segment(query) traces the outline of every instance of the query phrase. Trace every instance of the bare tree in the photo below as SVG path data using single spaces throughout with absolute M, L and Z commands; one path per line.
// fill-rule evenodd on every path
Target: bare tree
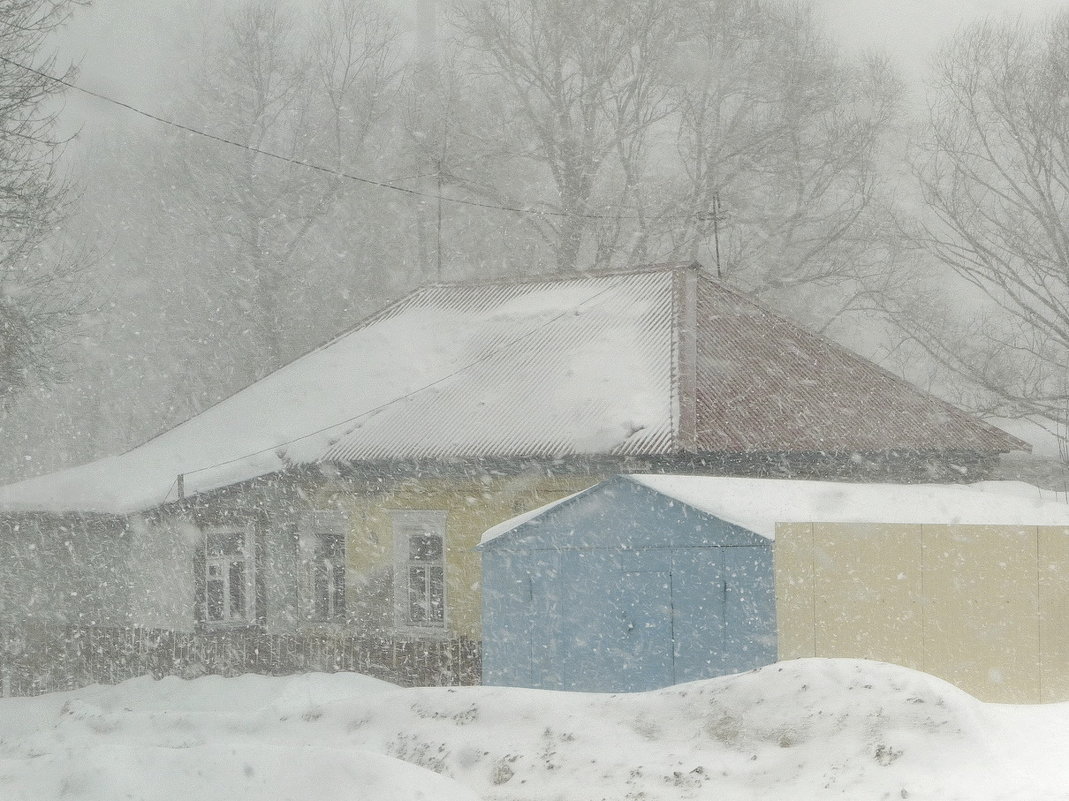
M 80 283 L 80 261 L 63 252 L 48 252 L 47 241 L 64 215 L 72 188 L 60 175 L 56 164 L 64 144 L 55 134 L 55 97 L 64 87 L 49 76 L 57 74 L 69 81 L 73 78 L 74 69 L 61 70 L 45 49 L 48 36 L 67 20 L 77 0 L 0 0 L 0 402 L 37 380 L 53 381 L 58 374 L 61 344 L 82 307 L 86 288 Z
M 168 63 L 188 62 L 193 76 L 176 75 L 176 85 L 189 88 L 172 106 L 152 110 L 237 144 L 229 145 L 168 127 L 144 126 L 111 131 L 84 151 L 86 186 L 70 227 L 104 242 L 93 276 L 108 302 L 79 358 L 92 376 L 79 391 L 91 404 L 63 394 L 76 428 L 91 432 L 97 452 L 125 447 L 186 418 L 334 334 L 383 302 L 372 269 L 385 263 L 376 239 L 384 225 L 372 224 L 382 193 L 340 178 L 330 170 L 376 173 L 368 164 L 378 158 L 397 73 L 394 25 L 375 0 L 326 0 L 312 18 L 291 14 L 285 3 L 256 1 L 229 4 L 230 13 L 207 1 L 188 16 L 203 28 L 179 31 Z M 315 170 L 296 162 L 314 163 L 328 169 Z M 267 151 L 294 161 L 268 157 Z
M 472 57 L 471 68 L 488 100 L 483 126 L 508 148 L 489 161 L 517 166 L 510 192 L 499 188 L 496 201 L 542 213 L 526 214 L 529 223 L 538 227 L 552 247 L 558 271 L 574 269 L 582 264 L 603 266 L 629 244 L 642 239 L 644 215 L 641 191 L 646 182 L 651 133 L 671 113 L 670 88 L 663 78 L 682 24 L 674 0 L 646 0 L 624 3 L 601 0 L 468 0 L 457 4 L 457 24 Z
M 678 147 L 683 182 L 674 202 L 665 207 L 666 230 L 676 253 L 714 263 L 725 279 L 787 305 L 808 287 L 827 297 L 830 288 L 839 287 L 847 298 L 868 274 L 882 270 L 873 229 L 880 191 L 879 152 L 898 107 L 900 86 L 888 67 L 878 59 L 858 63 L 841 57 L 819 30 L 807 6 L 761 0 L 722 0 L 690 4 L 690 35 L 680 49 Z
M 406 71 L 399 122 L 401 135 L 396 138 L 394 155 L 399 161 L 398 182 L 417 191 L 408 197 L 408 215 L 395 218 L 393 228 L 402 235 L 393 261 L 412 266 L 404 277 L 409 284 L 430 280 L 459 279 L 531 270 L 532 265 L 552 262 L 557 236 L 536 202 L 526 214 L 530 199 L 540 197 L 545 185 L 545 173 L 525 155 L 515 153 L 511 138 L 515 123 L 498 97 L 472 86 L 470 54 L 459 48 L 455 39 L 438 43 L 436 58 L 415 60 Z M 468 205 L 466 201 L 495 206 L 499 209 Z
M 1067 425 L 1069 418 L 1069 14 L 1060 14 L 1042 27 L 985 22 L 961 33 L 942 55 L 932 100 L 930 122 L 916 169 L 929 213 L 917 238 L 936 261 L 964 280 L 979 299 L 978 310 L 954 325 L 946 325 L 947 313 L 920 315 L 912 308 L 900 308 L 896 317 L 917 342 L 950 369 L 987 393 L 1005 412 L 1040 413 Z
M 820 32 L 808 6 L 774 0 L 647 0 L 637 3 L 593 3 L 576 0 L 458 0 L 452 20 L 461 56 L 449 62 L 449 94 L 453 99 L 432 139 L 439 152 L 425 154 L 420 164 L 439 178 L 436 195 L 457 193 L 511 209 L 550 253 L 556 270 L 562 271 L 662 259 L 701 259 L 726 279 L 822 324 L 839 314 L 865 281 L 885 266 L 878 235 L 882 187 L 879 177 L 881 150 L 898 105 L 899 84 L 884 62 L 844 60 Z M 511 231 L 509 253 L 522 252 L 523 239 Z M 446 207 L 453 237 L 462 212 Z
M 218 340 L 214 351 L 239 381 L 250 380 L 285 362 L 344 323 L 324 321 L 326 300 L 317 291 L 338 292 L 340 286 L 324 287 L 325 281 L 344 278 L 315 260 L 336 209 L 345 205 L 353 187 L 336 173 L 369 161 L 367 143 L 370 133 L 388 111 L 398 69 L 393 48 L 398 31 L 371 0 L 326 0 L 309 25 L 283 0 L 248 0 L 226 16 L 219 38 L 205 45 L 205 56 L 182 114 L 197 125 L 244 148 L 226 147 L 178 134 L 175 138 L 185 179 L 169 203 L 202 244 L 192 255 L 191 283 L 181 289 L 194 303 L 181 306 L 184 314 L 193 306 L 203 311 L 198 319 L 176 321 L 179 330 L 194 328 L 197 336 Z M 298 310 L 307 303 L 319 310 L 303 322 Z M 344 220 L 343 237 L 352 239 L 356 219 Z M 328 169 L 309 169 L 308 162 Z

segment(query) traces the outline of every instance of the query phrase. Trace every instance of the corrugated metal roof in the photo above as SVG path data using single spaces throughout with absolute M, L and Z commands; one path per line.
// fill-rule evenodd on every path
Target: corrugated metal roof
M 206 491 L 302 464 L 358 460 L 664 453 L 674 450 L 677 407 L 673 377 L 673 269 L 553 280 L 434 286 L 420 289 L 351 330 L 180 425 L 124 454 L 0 488 L 0 508 L 129 512 L 176 500 L 176 477 L 182 473 L 187 494 Z
M 672 362 L 672 272 L 653 272 L 630 275 L 598 276 L 559 281 L 512 284 L 431 287 L 412 294 L 390 316 L 426 349 L 443 336 L 463 341 L 442 380 L 349 427 L 319 458 L 336 462 L 453 457 L 660 453 L 670 449 L 674 440 Z M 449 330 L 426 326 L 429 310 L 450 314 Z M 405 370 L 402 358 L 395 369 Z
M 433 286 L 420 289 L 349 331 L 177 427 L 124 454 L 0 488 L 0 508 L 130 512 L 173 500 L 179 473 L 189 494 L 217 488 L 300 464 L 381 460 L 675 453 L 694 443 L 705 452 L 942 450 L 992 453 L 1027 447 L 1023 443 L 927 395 L 843 349 L 805 331 L 683 265 L 663 265 L 653 269 L 555 279 Z M 682 321 L 690 318 L 684 287 L 696 289 L 696 329 L 688 332 Z M 696 411 L 681 402 L 682 388 L 696 386 Z
M 697 445 L 701 451 L 752 451 L 875 452 L 887 450 L 1000 452 L 1028 447 L 1000 430 L 932 396 L 831 341 L 815 335 L 721 285 L 700 278 L 698 289 Z

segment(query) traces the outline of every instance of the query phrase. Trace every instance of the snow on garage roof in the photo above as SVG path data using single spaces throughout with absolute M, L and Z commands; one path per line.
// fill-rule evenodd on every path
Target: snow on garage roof
M 629 480 L 697 510 L 746 529 L 768 539 L 774 539 L 776 523 L 852 523 L 1069 526 L 1069 505 L 1062 495 L 1021 482 L 993 481 L 965 485 L 943 484 L 916 484 L 908 485 L 659 474 L 631 475 L 617 477 L 496 524 L 482 535 L 481 546 L 619 479 Z
M 776 523 L 885 523 L 1027 526 L 1069 526 L 1069 504 L 1056 499 L 1056 494 L 1021 482 L 995 481 L 966 485 L 926 484 L 901 485 L 674 475 L 629 475 L 629 479 L 697 509 L 766 537 L 774 538 Z
M 1027 447 L 1024 443 L 928 395 L 835 344 L 811 334 L 702 274 L 696 265 L 673 264 L 609 274 L 430 286 L 417 290 L 352 329 L 176 427 L 123 454 L 0 488 L 0 509 L 129 513 L 176 500 L 179 474 L 187 494 L 207 491 L 300 465 L 422 459 L 558 457 L 576 455 L 670 455 L 693 449 L 706 453 L 921 450 L 992 454 Z

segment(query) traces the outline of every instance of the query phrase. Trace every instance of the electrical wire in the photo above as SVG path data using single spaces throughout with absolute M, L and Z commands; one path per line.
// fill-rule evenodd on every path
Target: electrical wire
M 336 177 L 421 198 L 477 208 L 546 217 L 571 218 L 612 221 L 641 219 L 635 216 L 586 213 L 573 213 L 513 205 L 497 204 L 420 191 L 385 181 L 376 180 L 302 159 L 285 156 L 199 129 L 193 126 L 165 118 L 99 92 L 85 88 L 66 80 L 0 55 L 0 61 L 65 87 L 121 108 L 161 124 L 201 137 L 288 164 L 299 166 Z
M 494 204 L 419 191 L 384 181 L 375 180 L 301 159 L 284 156 L 199 129 L 149 112 L 128 103 L 57 77 L 4 56 L 0 54 L 0 61 L 21 70 L 167 126 L 198 136 L 275 160 L 371 186 L 423 198 L 472 207 L 523 214 L 558 217 L 578 217 L 586 219 L 607 220 L 634 219 L 624 216 L 583 213 L 579 214 L 517 206 Z M 182 475 L 191 475 L 208 471 L 242 461 L 270 451 L 274 451 L 377 413 L 442 383 L 466 371 L 569 314 L 576 310 L 568 309 L 531 330 L 517 336 L 479 358 L 436 380 L 373 408 L 301 436 L 259 450 L 187 472 Z M 575 309 L 590 303 L 611 290 L 610 286 L 581 301 Z M 178 482 L 176 477 L 166 492 L 164 502 Z

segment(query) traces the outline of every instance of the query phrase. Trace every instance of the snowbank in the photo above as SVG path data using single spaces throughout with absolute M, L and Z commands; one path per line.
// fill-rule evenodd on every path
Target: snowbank
M 830 796 L 873 799 L 1062 799 L 1069 784 L 1069 704 L 1029 707 L 985 705 L 937 678 L 873 661 L 807 659 L 777 664 L 751 673 L 696 682 L 650 693 L 606 695 L 498 688 L 397 688 L 356 675 L 137 680 L 112 688 L 97 687 L 39 698 L 0 700 L 0 798 L 18 800 L 137 798 L 163 801 L 255 798 L 270 801 L 289 799 L 489 799 L 593 801 L 597 799 L 800 799 Z

